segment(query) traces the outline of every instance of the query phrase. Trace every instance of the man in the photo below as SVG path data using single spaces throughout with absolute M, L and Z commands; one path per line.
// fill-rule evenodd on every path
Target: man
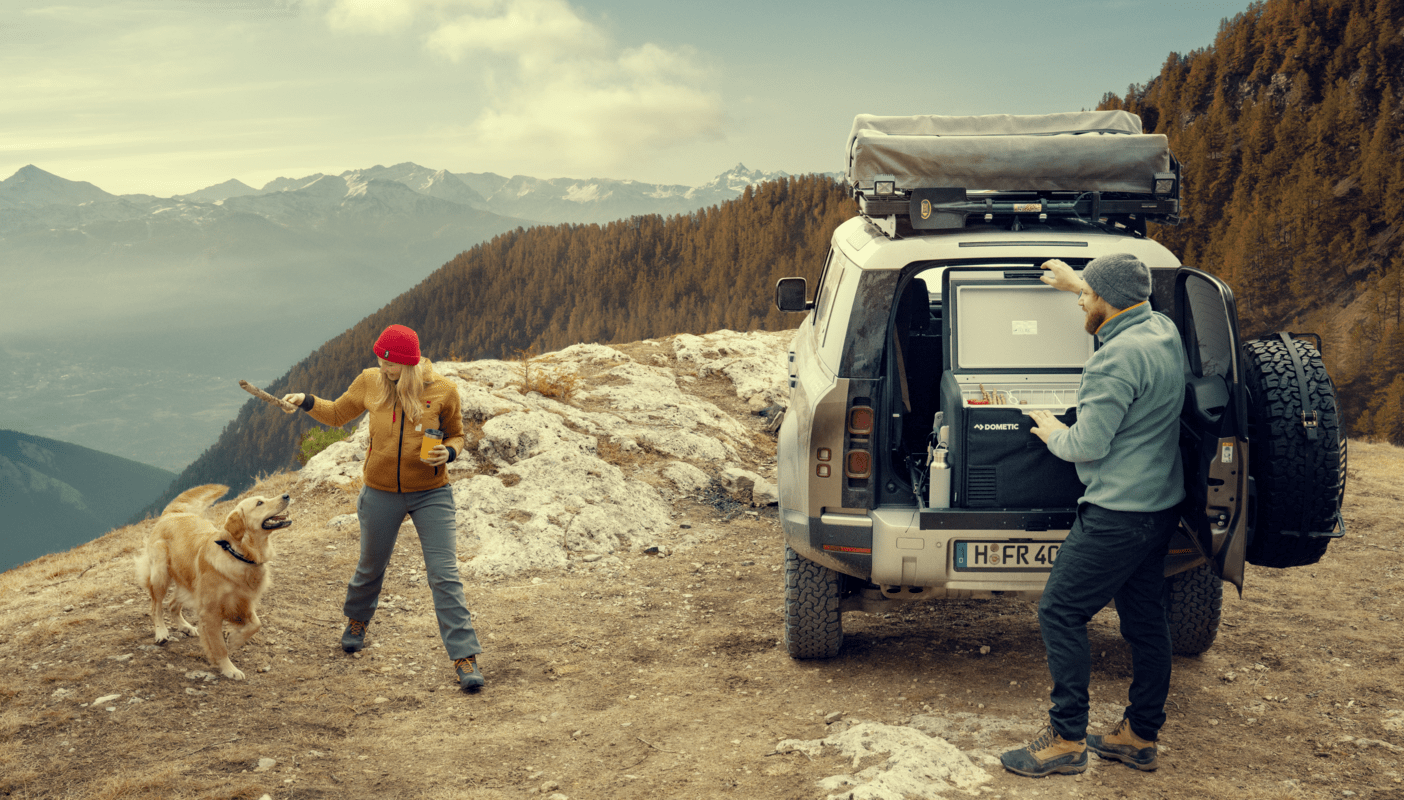
M 1079 391 L 1076 422 L 1069 428 L 1047 411 L 1033 411 L 1034 432 L 1057 457 L 1074 463 L 1085 488 L 1075 521 L 1052 570 L 1038 609 L 1053 686 L 1048 727 L 1029 746 L 1002 754 L 1002 764 L 1017 774 L 1038 777 L 1055 773 L 1080 773 L 1087 768 L 1087 749 L 1145 771 L 1157 768 L 1157 735 L 1165 720 L 1164 706 L 1170 683 L 1172 647 L 1162 598 L 1164 557 L 1179 518 L 1177 506 L 1185 495 L 1177 437 L 1186 365 L 1178 331 L 1170 319 L 1150 309 L 1150 269 L 1130 254 L 1112 254 L 1092 260 L 1079 276 L 1058 259 L 1044 263 L 1043 282 L 1060 290 L 1078 293 L 1088 332 L 1097 336 L 1102 345 L 1085 364 Z M 1133 676 L 1123 720 L 1108 736 L 1086 735 L 1091 662 L 1086 623 L 1114 598 L 1122 635 L 1132 649 Z

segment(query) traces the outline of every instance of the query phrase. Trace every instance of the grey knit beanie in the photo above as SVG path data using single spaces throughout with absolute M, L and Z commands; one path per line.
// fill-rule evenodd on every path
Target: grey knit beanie
M 1138 259 L 1130 254 L 1118 253 L 1099 257 L 1088 263 L 1082 272 L 1082 278 L 1092 290 L 1114 308 L 1125 309 L 1149 299 L 1151 289 L 1151 277 L 1149 269 Z

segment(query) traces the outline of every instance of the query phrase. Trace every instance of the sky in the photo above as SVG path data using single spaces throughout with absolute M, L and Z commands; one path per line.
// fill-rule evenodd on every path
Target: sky
M 119 194 L 174 196 L 235 178 L 258 189 L 270 180 L 409 162 L 436 169 L 553 178 L 601 177 L 697 186 L 736 165 L 794 174 L 842 171 L 844 143 L 855 114 L 1031 114 L 1093 108 L 1103 96 L 1153 79 L 1171 52 L 1185 53 L 1211 45 L 1222 21 L 1246 9 L 1248 2 L 1136 0 L 900 0 L 841 3 L 821 0 L 124 0 L 0 0 L 0 180 L 27 164 Z

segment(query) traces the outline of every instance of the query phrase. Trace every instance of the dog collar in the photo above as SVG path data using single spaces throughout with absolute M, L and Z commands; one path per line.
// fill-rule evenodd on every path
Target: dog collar
M 249 559 L 235 551 L 230 542 L 223 540 L 219 540 L 215 542 L 218 545 L 233 557 L 238 560 L 244 563 L 257 566 L 258 562 Z

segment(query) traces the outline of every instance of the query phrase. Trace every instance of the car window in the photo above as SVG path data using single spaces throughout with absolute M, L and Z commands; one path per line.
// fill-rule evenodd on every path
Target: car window
M 829 282 L 833 284 L 832 293 L 828 300 L 829 307 L 818 332 L 819 355 L 830 371 L 836 373 L 840 363 L 859 282 L 860 268 L 841 253 L 836 251 L 832 259 Z
M 926 285 L 929 299 L 932 303 L 940 301 L 941 283 L 941 276 L 945 267 L 924 270 L 916 275 L 914 279 L 922 281 Z
M 1193 345 L 1187 353 L 1190 359 L 1193 372 L 1200 377 L 1215 375 L 1223 376 L 1232 381 L 1238 378 L 1233 373 L 1233 335 L 1229 327 L 1223 298 L 1218 288 L 1196 276 L 1191 276 L 1185 283 L 1185 293 L 1187 304 L 1185 315 L 1190 340 Z
M 847 260 L 834 251 L 830 257 L 825 276 L 819 290 L 820 295 L 816 309 L 817 337 L 821 347 L 826 340 L 829 324 L 833 314 L 834 298 L 848 271 L 845 267 Z
M 819 280 L 815 294 L 815 306 L 811 321 L 814 326 L 820 327 L 821 321 L 830 309 L 833 291 L 833 284 L 835 277 L 835 271 L 831 269 L 834 262 L 834 252 L 831 250 Z

